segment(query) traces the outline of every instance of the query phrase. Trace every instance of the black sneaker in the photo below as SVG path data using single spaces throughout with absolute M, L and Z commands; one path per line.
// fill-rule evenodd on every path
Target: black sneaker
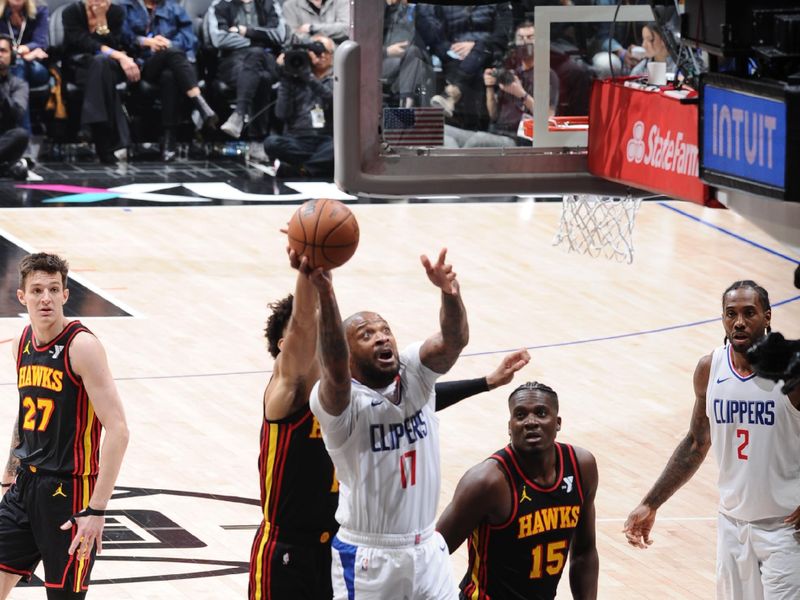
M 13 179 L 19 181 L 23 181 L 27 180 L 28 172 L 28 167 L 27 163 L 25 159 L 20 159 L 9 167 L 7 172 Z

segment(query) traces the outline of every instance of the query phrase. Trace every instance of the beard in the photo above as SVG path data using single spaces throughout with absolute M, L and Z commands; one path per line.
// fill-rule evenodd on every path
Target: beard
M 399 373 L 399 361 L 394 367 L 383 369 L 370 362 L 365 361 L 357 365 L 358 369 L 364 381 L 360 382 L 372 388 L 384 388 L 391 384 Z

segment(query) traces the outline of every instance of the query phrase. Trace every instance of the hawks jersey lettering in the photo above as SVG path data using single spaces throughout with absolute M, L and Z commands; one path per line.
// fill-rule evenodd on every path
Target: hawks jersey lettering
M 317 420 L 307 406 L 284 419 L 275 421 L 264 420 L 262 425 L 259 469 L 261 488 L 261 501 L 264 512 L 264 519 L 274 528 L 296 533 L 318 533 L 327 532 L 330 537 L 338 527 L 334 517 L 338 501 L 338 484 L 336 480 L 333 465 L 323 443 L 321 431 Z
M 706 410 L 710 425 L 711 439 L 719 469 L 720 511 L 733 518 L 745 521 L 752 521 L 769 518 L 784 518 L 800 506 L 800 413 L 780 390 L 781 384 L 753 375 L 743 376 L 736 372 L 732 358 L 733 348 L 727 345 L 714 349 L 706 398 Z
M 505 472 L 511 485 L 514 508 L 508 521 L 499 525 L 491 525 L 485 522 L 475 529 L 468 540 L 469 559 L 468 570 L 461 583 L 461 597 L 471 600 L 542 600 L 555 598 L 558 583 L 563 571 L 575 529 L 580 519 L 583 495 L 580 473 L 574 451 L 571 445 L 556 443 L 558 473 L 554 485 L 547 489 L 542 488 L 526 478 L 520 467 L 513 448 L 509 445 L 493 454 L 490 459 L 496 461 Z
M 440 482 L 438 419 L 435 415 L 434 384 L 439 375 L 422 365 L 419 354 L 421 343 L 416 343 L 400 353 L 400 372 L 394 383 L 382 390 L 373 390 L 353 380 L 350 406 L 339 416 L 328 415 L 321 407 L 318 396 L 319 382 L 313 388 L 310 401 L 311 409 L 320 421 L 326 446 L 333 460 L 340 482 L 339 506 L 336 515 L 338 523 L 352 531 L 370 534 L 406 534 L 422 531 L 434 522 Z
M 82 381 L 70 368 L 69 349 L 73 339 L 80 332 L 92 333 L 78 321 L 71 321 L 57 337 L 46 345 L 38 346 L 34 339 L 32 327 L 28 325 L 21 336 L 17 361 L 18 388 L 20 397 L 18 430 L 20 443 L 13 451 L 23 465 L 32 466 L 47 472 L 68 475 L 96 475 L 98 471 L 99 447 L 102 426 L 97 418 Z

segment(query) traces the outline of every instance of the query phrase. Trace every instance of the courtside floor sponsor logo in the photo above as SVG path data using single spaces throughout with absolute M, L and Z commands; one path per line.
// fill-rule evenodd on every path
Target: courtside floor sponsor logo
M 96 587 L 112 584 L 143 584 L 175 580 L 203 578 L 245 574 L 249 572 L 249 552 L 253 537 L 261 519 L 261 510 L 257 499 L 198 492 L 117 486 L 106 513 L 103 537 L 103 552 L 97 557 L 90 584 Z M 40 564 L 29 586 L 42 586 L 42 569 Z M 96 592 L 99 597 L 109 598 L 108 592 Z M 239 548 L 240 552 L 232 553 L 230 548 Z
M 646 124 L 640 120 L 633 123 L 631 138 L 627 141 L 626 158 L 629 163 L 643 164 L 651 167 L 681 175 L 698 176 L 698 145 L 685 141 L 686 135 L 683 131 L 673 132 L 670 128 L 663 133 L 658 125 L 654 124 L 646 131 Z

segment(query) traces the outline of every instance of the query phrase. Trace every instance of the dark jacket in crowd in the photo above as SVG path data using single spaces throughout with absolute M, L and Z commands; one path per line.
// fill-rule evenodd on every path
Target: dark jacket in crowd
M 119 4 L 125 9 L 127 25 L 136 38 L 162 36 L 172 41 L 172 46 L 183 51 L 191 62 L 195 62 L 198 41 L 193 29 L 193 23 L 185 9 L 174 0 L 163 0 L 156 5 L 151 22 L 149 11 L 142 0 L 120 0 Z M 146 58 L 153 54 L 151 49 L 142 47 L 138 44 L 137 56 Z
M 439 6 L 420 4 L 416 20 L 418 29 L 423 39 L 435 54 L 444 60 L 448 50 L 454 42 L 468 41 L 485 42 L 487 49 L 503 52 L 507 46 L 513 25 L 510 4 L 505 2 L 494 6 Z
M 66 55 L 85 54 L 93 55 L 100 53 L 102 45 L 107 45 L 116 50 L 127 51 L 135 47 L 133 36 L 125 23 L 125 10 L 119 5 L 111 4 L 107 12 L 107 24 L 110 30 L 110 34 L 106 36 L 98 36 L 95 32 L 90 32 L 84 3 L 79 1 L 69 5 L 64 10 L 62 18 L 64 29 L 64 50 Z
M 15 128 L 20 127 L 28 106 L 28 98 L 29 90 L 27 82 L 9 73 L 6 77 L 0 77 L 0 133 Z
M 289 37 L 288 27 L 280 16 L 275 7 L 275 0 L 253 0 L 255 6 L 259 27 L 248 27 L 245 36 L 229 32 L 229 27 L 240 24 L 236 20 L 242 3 L 241 0 L 220 0 L 211 7 L 209 15 L 209 34 L 212 45 L 220 50 L 227 51 L 254 46 L 270 48 L 277 54 Z
M 36 14 L 33 19 L 27 19 L 26 25 L 21 38 L 20 44 L 28 46 L 32 50 L 39 48 L 46 50 L 49 46 L 48 24 L 49 18 L 49 13 L 47 5 L 37 5 Z M 19 30 L 15 30 L 11 27 L 9 17 L 12 10 L 7 6 L 0 22 L 0 34 L 7 34 L 18 40 Z
M 282 78 L 279 87 L 275 110 L 276 116 L 284 122 L 286 133 L 295 134 L 305 134 L 332 135 L 333 76 L 329 75 L 322 79 L 318 79 L 312 75 L 309 79 Z M 325 113 L 325 126 L 321 128 L 313 128 L 311 113 L 317 106 Z

